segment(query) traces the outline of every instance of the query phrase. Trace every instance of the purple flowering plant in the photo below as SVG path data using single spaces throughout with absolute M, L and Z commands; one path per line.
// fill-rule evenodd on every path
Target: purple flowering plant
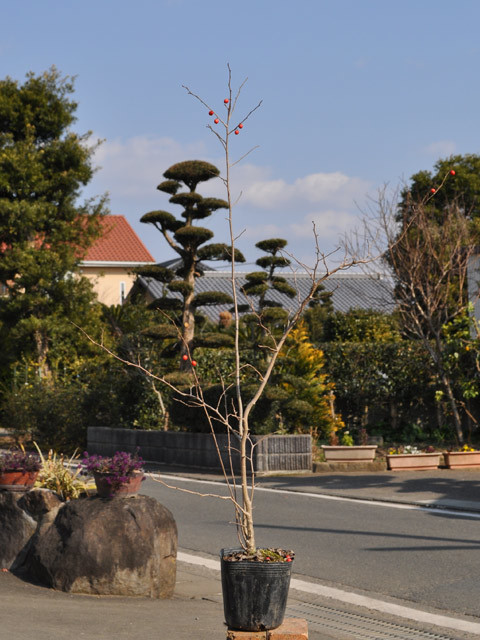
M 35 472 L 40 470 L 41 466 L 41 459 L 35 454 L 19 450 L 17 451 L 7 451 L 0 454 L 0 472 Z
M 117 487 L 122 484 L 128 482 L 129 478 L 133 476 L 134 472 L 142 469 L 144 462 L 137 452 L 133 454 L 128 452 L 118 451 L 112 457 L 106 457 L 99 455 L 89 455 L 87 451 L 83 453 L 82 465 L 87 472 L 108 475 L 106 479 L 107 483 L 113 487 Z

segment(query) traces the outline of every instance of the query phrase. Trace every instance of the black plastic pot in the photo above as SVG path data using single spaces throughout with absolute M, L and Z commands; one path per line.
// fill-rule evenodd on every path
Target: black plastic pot
M 229 628 L 244 631 L 259 631 L 275 629 L 281 625 L 284 618 L 291 576 L 292 562 L 264 562 L 244 561 L 230 562 L 223 559 L 224 555 L 240 551 L 242 549 L 222 549 L 220 556 L 222 585 L 225 620 Z

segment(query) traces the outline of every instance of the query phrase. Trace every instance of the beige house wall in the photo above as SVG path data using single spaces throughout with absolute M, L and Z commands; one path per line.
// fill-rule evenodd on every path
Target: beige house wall
M 127 267 L 117 266 L 113 267 L 107 266 L 93 266 L 81 265 L 82 274 L 91 281 L 99 301 L 109 306 L 123 303 L 135 280 L 135 276 L 131 271 L 132 267 Z

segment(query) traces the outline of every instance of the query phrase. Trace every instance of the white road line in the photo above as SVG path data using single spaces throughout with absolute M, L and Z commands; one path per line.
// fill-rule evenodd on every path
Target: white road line
M 456 618 L 449 617 L 383 601 L 343 590 L 292 578 L 291 583 L 291 588 L 300 591 L 336 600 L 345 603 L 363 607 L 386 614 L 393 615 L 413 621 L 480 635 L 480 624 Z M 218 561 L 178 551 L 177 557 L 179 561 L 220 571 L 220 562 Z
M 318 499 L 353 503 L 360 504 L 366 504 L 372 506 L 385 507 L 404 510 L 413 510 L 459 517 L 476 519 L 480 519 L 480 512 L 475 512 L 455 510 L 439 507 L 432 507 L 415 504 L 411 504 L 395 502 L 390 502 L 382 500 L 372 500 L 357 498 L 353 498 L 317 493 L 270 488 L 256 486 L 254 491 L 261 492 L 269 492 L 287 495 L 301 496 Z M 178 476 L 152 473 L 147 475 L 149 475 L 167 480 L 172 480 L 189 483 L 198 483 L 216 486 L 227 486 L 222 482 L 195 479 Z

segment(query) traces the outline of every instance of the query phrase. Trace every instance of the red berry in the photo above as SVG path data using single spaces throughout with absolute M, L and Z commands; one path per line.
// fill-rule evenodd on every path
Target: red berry
M 453 170 L 450 170 L 450 175 L 454 176 L 456 174 L 455 170 L 451 169 Z
M 214 111 L 212 110 L 211 111 L 210 109 L 209 114 L 211 117 L 214 113 Z
M 197 366 L 197 362 L 194 360 L 193 359 L 191 363 L 193 367 L 196 367 Z
M 242 129 L 243 128 L 243 124 L 241 122 L 238 126 L 239 129 Z
M 288 562 L 292 562 L 292 559 L 289 557 L 287 557 L 286 560 Z
M 239 134 L 239 130 L 237 130 L 239 129 L 235 130 L 234 134 L 235 132 L 235 135 L 237 135 Z
M 430 190 L 430 191 L 432 194 L 436 192 L 436 189 L 432 187 Z
M 188 359 L 188 357 L 186 354 L 182 356 L 182 359 L 185 361 L 189 360 Z
M 224 104 L 228 104 L 229 103 L 229 99 L 224 99 Z
M 214 121 L 215 124 L 218 124 L 219 123 L 219 119 L 217 117 Z

